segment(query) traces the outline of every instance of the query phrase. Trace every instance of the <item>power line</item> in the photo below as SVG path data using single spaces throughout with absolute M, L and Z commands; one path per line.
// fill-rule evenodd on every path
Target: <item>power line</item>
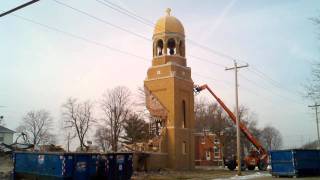
M 137 20 L 142 23 L 152 27 L 159 28 L 158 26 L 151 21 L 143 17 L 139 16 L 139 15 L 128 10 L 116 4 L 106 0 L 103 2 L 99 0 L 95 0 L 98 2 L 118 12 L 128 16 Z M 233 61 L 237 59 L 240 61 L 245 63 L 245 61 L 240 60 L 225 53 L 218 51 L 215 50 L 207 46 L 197 43 L 197 42 L 187 38 L 185 39 L 189 41 L 189 43 L 199 47 L 207 51 L 219 56 L 227 59 Z M 257 68 L 256 67 L 252 67 L 253 70 L 249 71 L 268 81 L 270 84 L 278 88 L 280 88 L 293 93 L 298 94 L 298 93 L 289 89 L 285 88 L 277 81 L 276 81 L 266 74 L 261 71 Z M 208 60 L 203 60 L 203 58 L 196 57 L 194 56 L 196 58 L 200 60 L 208 62 Z M 211 63 L 220 66 L 224 66 L 223 65 L 216 63 Z
M 136 14 L 111 2 L 105 0 L 105 2 L 99 1 L 101 0 L 95 0 L 98 2 L 118 12 L 126 15 L 142 23 L 151 27 L 161 28 L 162 27 L 157 27 L 157 25 L 152 22 L 151 21 Z M 97 17 L 84 11 L 71 6 L 67 4 L 61 2 L 57 0 L 52 0 L 55 2 L 63 6 L 85 15 L 91 18 L 103 23 L 131 34 L 144 39 L 148 41 L 152 41 L 152 40 L 144 36 L 128 30 L 105 20 Z M 190 43 L 202 48 L 210 51 L 213 52 L 213 53 L 231 60 L 235 59 L 235 58 L 223 53 L 216 51 L 189 39 Z M 224 68 L 225 66 L 219 63 L 214 62 L 210 60 L 192 55 L 189 55 L 189 56 L 201 61 L 203 61 Z M 118 8 L 116 8 L 112 7 L 114 6 Z
M 70 33 L 66 31 L 64 31 L 55 27 L 50 26 L 33 20 L 31 19 L 26 18 L 15 14 L 12 14 L 13 16 L 38 25 L 44 27 L 53 31 L 58 32 L 63 34 L 74 38 L 77 39 L 93 44 L 97 46 L 103 47 L 116 52 L 123 54 L 132 56 L 137 58 L 140 59 L 144 60 L 149 61 L 149 59 L 132 53 L 115 48 L 114 48 L 103 43 L 98 42 L 93 40 L 91 40 L 85 37 L 80 36 Z
M 61 30 L 57 28 L 40 23 L 27 18 L 22 17 L 22 16 L 12 14 L 14 15 L 12 16 L 18 17 L 22 19 L 33 23 L 44 27 L 49 29 L 66 35 L 71 37 L 85 41 L 95 45 L 99 46 L 115 51 L 123 54 L 132 56 L 146 61 L 149 62 L 149 59 L 144 57 L 140 56 L 115 48 L 112 47 L 102 43 L 88 39 L 84 37 L 79 36 L 65 31 Z M 208 79 L 209 78 L 214 81 L 216 81 L 218 80 L 210 77 L 200 75 L 200 73 L 193 73 L 197 76 Z M 247 80 L 252 82 L 251 80 L 247 79 Z
M 52 0 L 58 4 L 73 10 L 77 12 L 87 16 L 100 22 L 109 26 L 111 26 L 115 28 L 120 29 L 120 30 L 133 35 L 139 37 L 148 41 L 150 41 L 150 39 L 144 36 L 129 30 L 114 24 L 105 20 L 90 14 L 84 11 L 73 7 L 69 5 L 56 0 Z
M 270 100 L 270 98 L 264 96 L 256 91 L 253 90 L 249 88 L 242 86 L 242 89 L 248 92 L 252 95 L 254 95 L 259 98 L 262 98 L 267 102 L 274 106 L 275 103 Z M 206 79 L 215 81 L 215 83 L 218 82 L 224 83 L 226 86 L 231 87 L 232 82 L 228 81 L 224 81 L 213 78 L 212 77 L 203 75 L 196 72 L 193 72 L 193 75 L 200 76 L 198 77 L 204 78 Z M 260 86 L 256 83 L 255 82 L 250 80 L 250 79 L 245 78 L 243 75 L 238 75 L 248 81 L 253 83 L 255 84 L 260 88 L 265 90 L 265 88 L 261 86 Z M 285 97 L 282 97 L 283 100 L 292 101 L 294 101 Z M 276 96 L 280 96 L 281 95 L 275 94 Z M 296 108 L 295 110 L 291 109 L 293 110 L 291 111 L 296 111 Z
M 0 14 L 0 17 L 2 17 L 9 14 L 14 12 L 25 7 L 30 5 L 39 1 L 40 0 L 32 0 L 28 2 L 27 2 L 12 9 Z
M 130 11 L 122 7 L 111 2 L 105 0 L 104 2 L 99 0 L 96 0 L 97 2 L 114 10 L 118 12 L 128 16 L 138 21 L 143 24 L 150 26 L 151 28 L 155 28 L 154 27 L 155 24 L 151 21 L 138 15 L 137 14 Z
M 103 2 L 99 0 L 95 0 L 98 2 L 103 5 L 108 7 L 118 12 L 128 16 L 135 19 L 144 24 L 152 27 L 153 28 L 164 28 L 162 27 L 157 27 L 160 26 L 156 24 L 151 21 L 132 12 L 124 8 L 109 1 L 105 0 Z M 211 52 L 215 54 L 233 61 L 233 60 L 237 59 L 226 54 L 212 49 L 206 46 L 200 44 L 190 39 L 186 38 L 190 43 L 201 48 Z
M 266 91 L 267 91 L 267 89 L 269 90 L 268 91 L 275 95 L 280 97 L 286 100 L 293 102 L 297 103 L 296 104 L 302 105 L 304 104 L 300 104 L 302 103 L 298 101 L 287 97 L 286 96 L 282 96 L 282 95 L 276 93 L 270 89 L 268 89 L 267 87 L 262 86 L 254 81 L 253 81 L 242 75 L 239 76 L 242 77 L 244 79 L 257 87 L 258 87 Z
M 77 39 L 93 44 L 97 46 L 103 47 L 117 52 L 122 54 L 129 55 L 138 59 L 144 60 L 142 61 L 144 62 L 149 62 L 149 59 L 141 56 L 139 56 L 129 52 L 114 48 L 111 47 L 105 44 L 95 41 L 91 40 L 87 38 L 76 35 L 59 29 L 45 24 L 40 23 L 30 19 L 22 17 L 22 16 L 12 14 L 14 17 L 19 18 L 28 22 L 31 23 L 44 27 L 51 30 L 71 37 Z M 215 79 L 211 77 L 202 75 L 200 73 L 194 72 L 193 73 L 194 75 L 199 77 L 212 80 L 214 82 L 222 82 L 228 85 L 228 82 L 223 81 Z M 262 97 L 260 95 L 248 88 L 243 87 L 243 89 L 245 89 L 258 97 Z
M 203 49 L 213 53 L 214 54 L 219 55 L 217 56 L 223 57 L 229 60 L 233 61 L 237 59 L 237 58 L 232 57 L 226 54 L 212 49 L 206 46 L 200 44 L 190 39 L 186 38 L 190 43 Z
M 37 22 L 31 19 L 25 18 L 21 16 L 12 14 L 14 16 L 24 20 L 44 27 L 52 30 L 69 36 L 78 39 L 88 42 L 92 44 L 106 48 L 117 52 L 123 54 L 132 56 L 149 62 L 149 59 L 132 53 L 115 48 L 112 47 L 102 43 L 80 36 L 64 31 L 55 27 L 50 26 L 42 23 Z M 212 64 L 216 65 L 220 67 L 223 67 L 223 65 L 218 63 L 214 63 L 211 61 L 207 59 L 201 58 L 196 56 L 190 55 L 192 57 L 199 60 L 205 61 Z M 201 76 L 200 74 L 194 74 L 196 75 L 205 78 L 209 78 L 205 76 Z M 212 80 L 217 81 L 216 79 L 212 79 L 211 77 Z
M 269 81 L 270 84 L 277 88 L 286 90 L 287 91 L 297 95 L 301 95 L 299 93 L 290 89 L 283 87 L 283 85 L 279 82 L 273 79 L 269 76 L 256 68 L 254 69 L 256 70 L 251 70 L 251 72 L 255 74 L 259 77 L 268 81 Z
M 106 0 L 103 2 L 99 0 L 95 0 L 98 2 L 118 12 L 128 16 L 137 20 L 140 22 L 153 28 L 162 28 L 160 27 L 151 21 L 136 14 L 116 4 Z M 212 49 L 206 46 L 200 44 L 190 39 L 186 38 L 190 43 L 201 48 L 211 52 L 215 54 L 233 61 L 233 60 L 237 59 L 226 54 Z M 224 65 L 223 67 L 225 67 Z
M 250 92 L 250 94 L 252 94 L 258 97 L 258 98 L 262 98 L 266 101 L 265 102 L 271 103 L 269 104 L 272 105 L 273 108 L 276 102 L 271 101 L 271 99 L 261 94 L 260 93 L 260 92 L 252 90 L 252 89 L 242 86 L 242 90 L 243 89 L 248 92 Z M 267 88 L 263 86 L 261 86 L 257 83 L 256 82 L 251 80 L 240 74 L 239 76 L 249 82 L 253 84 L 257 87 L 262 89 L 268 92 L 270 91 L 273 95 L 279 96 L 284 100 L 292 102 L 293 100 L 285 97 L 281 97 L 282 96 L 273 92 L 272 92 L 269 90 L 265 90 L 269 88 Z M 293 111 L 297 111 L 297 110 L 295 107 L 294 110 L 291 106 L 291 108 L 289 107 L 285 107 L 292 110 Z M 298 102 L 294 102 L 297 104 L 302 105 Z
M 87 16 L 93 19 L 108 25 L 121 30 L 128 33 L 143 39 L 148 41 L 152 41 L 152 40 L 144 36 L 128 30 L 122 27 L 116 25 L 103 19 L 97 17 L 84 11 L 71 6 L 67 4 L 61 2 L 57 0 L 52 0 L 57 3 L 59 3 L 58 4 L 73 10 L 77 12 Z M 211 61 L 207 59 L 198 57 L 197 56 L 189 55 L 189 56 L 194 58 L 198 60 L 206 62 L 220 67 L 225 67 L 224 65 L 217 63 Z M 103 3 L 102 1 L 96 0 L 98 2 Z
M 132 12 L 116 4 L 106 0 L 103 2 L 99 0 L 95 0 L 98 2 L 118 12 L 128 16 L 137 20 L 140 22 L 153 28 L 164 28 L 162 27 L 157 27 L 160 26 L 156 24 L 151 21 Z M 233 60 L 237 59 L 226 54 L 212 49 L 206 46 L 200 44 L 190 39 L 186 38 L 190 43 L 201 48 L 211 52 L 215 54 L 233 61 Z M 225 67 L 224 65 L 223 67 Z
M 106 0 L 103 2 L 99 0 L 95 0 L 98 2 L 103 5 L 108 7 L 118 12 L 128 16 L 135 19 L 144 24 L 157 29 L 162 28 L 164 27 L 158 27 L 160 26 L 156 24 L 151 21 L 150 20 L 140 16 L 139 15 L 124 8 L 116 4 Z M 208 51 L 221 57 L 223 57 L 229 60 L 233 61 L 238 58 L 233 57 L 224 53 L 220 52 L 210 48 L 210 47 L 200 44 L 188 38 L 185 39 L 189 41 L 189 43 Z M 245 61 L 239 60 L 243 62 Z
M 149 62 L 149 59 L 132 53 L 115 48 L 112 47 L 102 43 L 80 36 L 74 34 L 66 31 L 64 31 L 55 27 L 50 26 L 33 20 L 28 18 L 23 17 L 18 15 L 12 14 L 14 17 L 19 18 L 28 22 L 44 27 L 51 30 L 65 35 L 70 37 L 84 41 L 88 43 L 93 44 L 97 46 L 103 47 L 119 53 L 132 56 L 138 59 L 144 60 L 145 62 Z M 194 72 L 195 75 L 201 77 L 213 80 L 214 81 L 220 81 L 210 77 L 204 76 L 199 73 Z M 225 82 L 223 81 L 221 81 L 221 82 Z
M 213 80 L 214 81 L 223 83 L 228 86 L 231 86 L 230 83 L 231 85 L 231 82 L 222 80 L 220 80 L 213 78 L 212 77 L 203 75 L 197 72 L 193 72 L 192 74 L 206 79 Z
M 124 8 L 109 1 L 105 0 L 103 2 L 99 0 L 95 0 L 98 2 L 103 5 L 108 7 L 116 11 L 132 18 L 140 22 L 153 28 L 159 29 L 163 28 L 149 20 L 134 13 Z M 236 59 L 226 54 L 216 51 L 205 46 L 195 42 L 190 39 L 186 38 L 190 43 L 201 48 L 208 50 L 214 53 L 215 54 L 228 59 L 231 60 L 233 60 Z M 191 55 L 189 55 L 199 60 L 208 62 L 210 63 L 224 68 L 225 66 L 221 64 L 202 58 Z
M 216 66 L 224 68 L 225 66 L 219 63 L 214 62 L 204 58 L 195 56 L 193 55 L 189 55 L 189 56 L 199 60 L 205 62 L 212 64 Z
M 115 28 L 119 29 L 123 31 L 144 39 L 148 41 L 152 41 L 152 40 L 146 37 L 128 30 L 126 29 L 111 23 L 95 16 L 84 11 L 73 7 L 67 4 L 61 2 L 57 0 L 52 0 L 57 3 L 59 3 L 58 4 L 73 10 L 77 12 L 87 16 L 98 21 L 111 26 Z M 213 62 L 207 59 L 198 57 L 193 55 L 189 55 L 189 56 L 201 61 L 203 61 L 217 66 L 222 67 L 224 68 L 225 66 L 221 64 Z M 102 3 L 111 8 L 113 8 L 107 4 L 104 3 L 98 0 L 95 1 Z M 145 24 L 147 23 L 142 22 Z M 138 17 L 137 14 L 136 16 Z M 115 10 L 117 10 L 116 8 Z M 120 10 L 119 12 L 121 12 Z

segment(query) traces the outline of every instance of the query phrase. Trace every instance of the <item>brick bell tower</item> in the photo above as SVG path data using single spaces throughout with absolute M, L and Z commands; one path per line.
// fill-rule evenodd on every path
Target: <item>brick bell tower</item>
M 148 70 L 146 79 L 144 83 L 146 94 L 146 101 L 147 107 L 154 121 L 159 125 L 161 130 L 158 133 L 158 152 L 167 154 L 166 167 L 177 170 L 186 170 L 194 168 L 194 106 L 193 81 L 191 77 L 191 69 L 187 65 L 185 55 L 185 39 L 184 28 L 181 22 L 175 17 L 170 15 L 170 9 L 166 9 L 166 15 L 158 20 L 154 29 L 153 38 L 153 56 L 152 65 Z

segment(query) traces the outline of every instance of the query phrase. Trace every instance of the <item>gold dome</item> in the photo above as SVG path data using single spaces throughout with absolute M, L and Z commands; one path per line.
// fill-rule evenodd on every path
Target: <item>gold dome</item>
M 184 35 L 184 28 L 182 24 L 178 19 L 173 16 L 170 15 L 171 10 L 169 7 L 166 11 L 166 15 L 160 18 L 157 22 L 155 26 L 154 32 L 154 36 L 156 34 L 167 32 L 165 33 L 179 33 L 183 35 Z

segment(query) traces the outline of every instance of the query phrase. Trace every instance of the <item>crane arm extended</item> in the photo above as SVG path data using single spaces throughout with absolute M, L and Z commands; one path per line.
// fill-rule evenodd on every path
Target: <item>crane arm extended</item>
M 213 92 L 207 84 L 205 84 L 201 86 L 195 86 L 194 90 L 197 94 L 198 93 L 206 88 L 212 96 L 216 99 L 221 106 L 227 113 L 233 122 L 236 124 L 236 118 L 235 116 L 219 97 Z M 267 152 L 260 143 L 252 134 L 245 125 L 241 122 L 240 122 L 239 126 L 241 130 L 248 140 L 256 147 L 259 152 L 263 154 L 267 154 Z

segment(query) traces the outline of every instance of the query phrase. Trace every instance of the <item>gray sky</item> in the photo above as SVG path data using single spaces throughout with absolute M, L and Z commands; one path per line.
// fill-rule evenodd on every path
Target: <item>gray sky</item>
M 269 124 L 278 128 L 284 137 L 286 147 L 298 146 L 316 138 L 314 112 L 307 107 L 312 101 L 303 99 L 304 84 L 310 79 L 311 64 L 319 61 L 319 43 L 316 26 L 308 19 L 320 15 L 320 0 L 285 0 L 255 1 L 251 0 L 209 1 L 184 1 L 154 0 L 132 1 L 116 0 L 112 2 L 154 22 L 163 15 L 166 8 L 170 6 L 173 15 L 180 19 L 184 26 L 187 38 L 238 59 L 242 63 L 249 63 L 249 68 L 240 70 L 240 103 L 245 105 L 258 115 L 259 127 Z M 14 14 L 20 17 L 10 15 L 0 18 L 0 68 L 0 106 L 0 114 L 5 116 L 5 122 L 9 128 L 15 129 L 24 114 L 30 110 L 44 108 L 51 112 L 57 123 L 60 118 L 61 104 L 70 96 L 84 100 L 89 99 L 97 102 L 105 90 L 120 85 L 128 86 L 132 91 L 143 85 L 147 69 L 151 65 L 152 45 L 150 41 L 98 21 L 58 4 L 51 0 L 43 0 Z M 234 74 L 230 71 L 225 72 L 224 67 L 233 65 L 231 60 L 193 45 L 187 41 L 186 48 L 188 66 L 192 67 L 194 83 L 199 84 L 208 83 L 230 108 L 234 106 Z M 135 20 L 95 1 L 67 0 L 61 1 L 73 7 L 84 11 L 129 31 L 151 39 L 153 28 Z M 21 0 L 11 0 L 0 2 L 0 10 L 5 11 L 25 2 Z M 85 41 L 22 19 L 21 17 L 44 24 L 86 39 Z M 111 50 L 107 46 L 142 57 L 143 59 Z M 211 62 L 201 61 L 194 56 L 203 58 Z M 211 101 L 215 101 L 206 93 L 205 94 Z

